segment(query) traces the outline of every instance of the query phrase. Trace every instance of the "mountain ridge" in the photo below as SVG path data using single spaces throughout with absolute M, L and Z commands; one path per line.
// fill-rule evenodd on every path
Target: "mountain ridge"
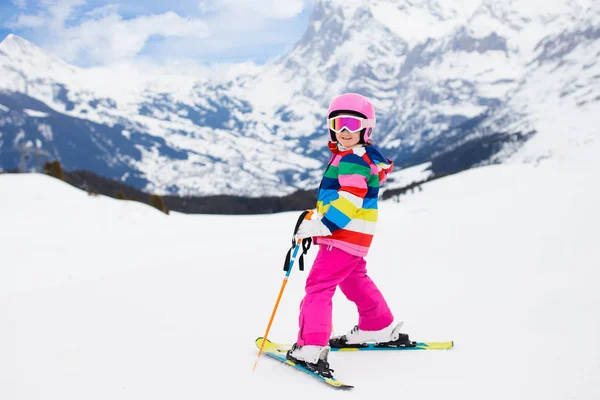
M 86 169 L 149 191 L 165 194 L 192 195 L 227 194 L 250 196 L 281 195 L 316 187 L 328 154 L 326 147 L 325 111 L 333 96 L 344 91 L 359 92 L 373 99 L 379 122 L 373 138 L 401 168 L 432 161 L 432 169 L 439 173 L 453 173 L 478 165 L 509 160 L 538 131 L 542 111 L 523 100 L 536 101 L 537 74 L 557 83 L 547 97 L 570 100 L 562 94 L 576 72 L 585 66 L 586 83 L 594 94 L 598 89 L 599 66 L 594 59 L 578 51 L 581 47 L 598 48 L 600 18 L 589 0 L 563 1 L 538 10 L 533 4 L 515 0 L 499 5 L 491 1 L 446 3 L 432 0 L 419 2 L 376 0 L 366 6 L 361 2 L 316 1 L 305 33 L 292 50 L 261 67 L 238 68 L 235 75 L 223 76 L 193 75 L 182 77 L 157 75 L 155 81 L 123 71 L 107 80 L 109 70 L 81 69 L 57 60 L 32 44 L 11 34 L 0 48 L 15 47 L 13 43 L 26 43 L 28 51 L 17 53 L 41 54 L 32 61 L 11 59 L 12 50 L 0 53 L 0 89 L 6 99 L 24 95 L 41 102 L 64 116 L 62 125 L 20 109 L 1 108 L 0 168 L 13 169 L 19 155 L 6 149 L 17 143 L 43 147 L 63 162 L 68 169 Z M 68 129 L 77 130 L 82 119 L 94 124 L 92 135 L 125 144 L 122 151 L 108 145 L 87 146 L 89 132 L 84 130 L 69 138 L 74 146 L 58 145 L 56 140 Z M 589 94 L 567 107 L 583 107 L 585 119 L 593 118 L 591 110 L 599 100 Z M 91 160 L 103 160 L 103 166 L 92 168 L 86 160 L 74 155 L 86 147 Z M 468 163 L 461 155 L 465 147 L 473 149 Z M 125 166 L 124 171 L 110 168 L 116 162 Z M 490 141 L 495 143 L 493 155 L 486 148 Z M 552 65 L 556 73 L 548 75 L 545 68 Z M 436 165 L 436 156 L 447 160 Z

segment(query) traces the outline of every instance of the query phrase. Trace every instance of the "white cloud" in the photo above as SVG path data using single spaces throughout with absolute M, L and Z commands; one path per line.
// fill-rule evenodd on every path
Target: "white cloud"
M 11 2 L 17 6 L 17 7 L 21 9 L 25 9 L 27 5 L 27 1 L 25 0 L 11 0 Z
M 133 58 L 142 50 L 149 39 L 154 36 L 175 37 L 206 37 L 209 32 L 207 24 L 199 19 L 181 17 L 174 12 L 152 15 L 143 15 L 130 19 L 125 19 L 118 13 L 119 5 L 111 4 L 96 8 L 80 16 L 75 23 L 68 23 L 77 17 L 76 9 L 85 4 L 86 0 L 39 0 L 39 14 L 21 14 L 12 22 L 5 25 L 13 29 L 33 29 L 42 35 L 53 53 L 70 62 L 93 64 L 105 64 Z
M 39 28 L 45 26 L 47 19 L 43 14 L 34 15 L 30 15 L 22 14 L 17 18 L 15 22 L 10 22 L 5 25 L 8 27 L 14 29 L 34 29 Z
M 85 16 L 89 18 L 102 18 L 111 14 L 118 13 L 120 6 L 121 5 L 115 4 L 110 4 L 105 6 L 96 8 L 86 13 Z
M 217 11 L 219 8 L 215 0 L 202 0 L 198 2 L 198 8 L 202 13 L 206 13 L 213 12 Z
M 294 17 L 302 12 L 305 7 L 305 2 L 302 0 L 288 0 L 284 1 L 276 0 L 255 0 L 250 3 L 260 3 L 259 5 L 264 15 L 269 18 L 284 19 L 288 19 Z
M 15 22 L 10 22 L 6 24 L 7 27 L 15 29 L 24 28 L 34 28 L 46 27 L 53 30 L 62 29 L 65 23 L 71 16 L 75 8 L 81 5 L 85 4 L 85 0 L 40 0 L 39 5 L 40 11 L 36 14 L 21 14 L 17 17 Z M 25 8 L 27 2 L 23 0 L 12 0 L 19 8 Z
M 306 5 L 306 0 L 223 0 L 219 2 L 221 10 L 234 10 L 233 13 L 242 12 L 248 15 L 248 19 L 254 16 L 260 16 L 271 19 L 288 19 L 294 17 L 302 12 Z M 211 3 L 213 6 L 217 3 L 204 1 L 201 3 Z
M 259 41 L 267 45 L 275 43 L 282 40 L 282 35 L 271 30 L 274 24 L 294 17 L 301 13 L 308 4 L 307 0 L 202 0 L 201 6 L 214 12 L 207 21 L 211 28 L 211 36 L 215 39 L 213 43 L 208 44 L 209 48 L 214 45 L 224 49 L 238 46 L 243 43 L 255 43 Z
M 213 0 L 199 0 L 198 7 L 203 13 L 212 12 L 219 12 L 222 14 L 244 14 L 249 16 L 249 18 L 258 17 L 272 19 L 285 19 L 292 18 L 301 13 L 306 6 L 307 0 Z
M 54 47 L 53 51 L 70 61 L 85 59 L 94 63 L 104 64 L 134 57 L 141 51 L 151 36 L 207 37 L 208 33 L 207 25 L 201 20 L 181 17 L 172 11 L 161 14 L 148 16 L 140 16 L 133 19 L 125 20 L 113 10 L 104 10 L 101 14 L 100 18 L 90 18 L 83 21 L 76 27 L 65 28 L 58 43 Z
M 86 0 L 40 0 L 40 5 L 46 9 L 48 16 L 49 27 L 52 29 L 61 29 L 67 20 L 71 19 L 74 9 L 86 3 Z
M 265 55 L 269 46 L 280 45 L 292 39 L 281 31 L 281 25 L 291 22 L 309 6 L 311 0 L 187 0 L 198 7 L 194 17 L 185 17 L 171 11 L 149 15 L 140 15 L 124 18 L 120 9 L 127 8 L 122 0 L 114 0 L 94 9 L 95 0 L 11 0 L 36 11 L 28 15 L 24 10 L 4 25 L 15 30 L 24 29 L 31 30 L 30 36 L 38 37 L 35 41 L 66 61 L 81 65 L 101 65 L 130 60 L 140 54 L 153 37 L 177 37 L 177 40 L 153 41 L 148 53 L 166 54 L 183 59 L 205 55 L 209 57 L 234 51 L 234 58 L 248 56 L 253 50 Z

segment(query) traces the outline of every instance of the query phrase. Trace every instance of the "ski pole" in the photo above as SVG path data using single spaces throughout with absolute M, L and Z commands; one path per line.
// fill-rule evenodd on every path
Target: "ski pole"
M 276 302 L 269 321 L 263 339 L 258 355 L 253 367 L 253 371 L 255 370 L 256 366 L 264 348 L 265 343 L 273 321 L 277 309 L 279 304 L 290 274 L 292 265 L 299 248 L 300 248 L 301 239 L 298 239 L 296 246 L 294 249 L 294 253 L 293 257 L 290 261 L 290 267 L 286 273 L 283 280 Z
M 252 369 L 254 371 L 257 365 L 259 359 L 263 351 L 264 347 L 266 341 L 273 321 L 282 296 L 284 290 L 287 284 L 294 262 L 296 259 L 299 251 L 302 244 L 302 239 L 298 238 L 297 237 L 295 246 L 285 275 L 278 296 L 265 332 L 261 346 L 255 362 Z M 310 219 L 313 211 L 306 211 L 299 217 L 294 233 L 294 237 L 297 230 L 303 219 Z

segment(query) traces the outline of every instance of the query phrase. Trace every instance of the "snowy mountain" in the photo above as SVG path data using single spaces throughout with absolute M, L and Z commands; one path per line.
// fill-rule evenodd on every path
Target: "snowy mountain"
M 356 91 L 373 98 L 378 114 L 378 125 L 374 138 L 401 168 L 430 163 L 432 173 L 449 173 L 492 162 L 535 161 L 558 154 L 573 145 L 596 139 L 600 93 L 600 9 L 594 0 L 561 1 L 519 0 L 498 2 L 486 0 L 445 2 L 430 0 L 411 2 L 398 0 L 348 1 L 315 1 L 306 33 L 292 50 L 263 67 L 240 66 L 220 73 L 205 71 L 185 75 L 158 73 L 146 65 L 83 69 L 68 65 L 23 39 L 10 34 L 0 45 L 0 168 L 15 168 L 21 155 L 13 146 L 23 144 L 42 148 L 61 160 L 67 169 L 87 169 L 154 192 L 183 194 L 241 194 L 251 196 L 281 194 L 314 187 L 328 157 L 326 147 L 325 111 L 333 96 L 344 91 Z M 555 131 L 547 128 L 562 122 L 566 131 L 550 141 L 535 139 Z

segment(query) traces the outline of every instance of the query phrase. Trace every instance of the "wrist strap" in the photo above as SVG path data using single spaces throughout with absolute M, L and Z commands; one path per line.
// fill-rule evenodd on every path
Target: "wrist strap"
M 296 246 L 295 236 L 299 227 L 305 218 L 311 211 L 307 210 L 302 213 L 298 219 L 293 233 L 291 242 L 292 242 L 291 248 L 287 252 L 286 257 L 284 263 L 283 270 L 287 272 L 288 271 L 292 253 Z M 303 257 L 308 251 L 312 243 L 312 238 L 304 238 L 301 243 L 302 247 L 302 252 L 298 258 L 299 271 L 304 271 L 304 262 Z

